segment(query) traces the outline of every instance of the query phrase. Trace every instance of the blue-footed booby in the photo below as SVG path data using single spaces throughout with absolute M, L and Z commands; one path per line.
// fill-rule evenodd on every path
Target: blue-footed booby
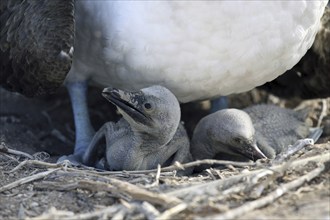
M 72 101 L 76 131 L 76 139 L 74 155 L 83 155 L 95 132 L 89 120 L 86 98 L 87 82 L 104 87 L 112 87 L 129 90 L 136 90 L 153 85 L 163 85 L 173 92 L 180 102 L 185 102 L 213 98 L 246 91 L 272 80 L 294 66 L 311 46 L 320 27 L 320 20 L 327 1 L 150 1 L 59 1 L 55 0 L 35 1 L 23 1 L 1 0 L 0 5 L 0 17 L 1 25 L 0 52 L 1 84 L 9 90 L 32 96 L 50 92 L 60 85 L 64 79 Z

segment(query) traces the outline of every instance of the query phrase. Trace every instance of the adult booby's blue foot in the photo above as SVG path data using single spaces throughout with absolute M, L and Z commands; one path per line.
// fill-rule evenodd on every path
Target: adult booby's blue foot
M 164 87 L 158 86 L 152 86 L 141 90 L 137 92 L 128 92 L 116 89 L 107 88 L 103 90 L 103 96 L 117 107 L 123 118 L 116 123 L 110 122 L 105 123 L 96 133 L 85 154 L 83 160 L 84 164 L 92 166 L 96 166 L 101 158 L 105 158 L 106 163 L 105 168 L 109 170 L 144 170 L 157 168 L 157 165 L 166 166 L 173 164 L 176 161 L 183 163 L 191 161 L 190 146 L 188 136 L 183 126 L 180 122 L 180 108 L 179 103 L 174 95 L 169 90 Z M 105 139 L 106 147 L 100 142 Z
M 76 165 L 82 163 L 82 157 L 91 141 L 95 132 L 90 121 L 89 113 L 88 112 L 87 99 L 86 92 L 87 94 L 88 85 L 87 81 L 75 81 L 73 82 L 69 82 L 66 84 L 71 100 L 74 117 L 74 122 L 76 130 L 75 131 L 75 145 L 73 154 L 59 158 L 58 162 L 62 162 L 64 160 L 68 160 L 72 163 Z
M 228 97 L 224 96 L 221 96 L 221 97 L 214 99 L 211 101 L 211 107 L 210 112 L 213 113 L 219 110 L 220 110 L 228 108 Z

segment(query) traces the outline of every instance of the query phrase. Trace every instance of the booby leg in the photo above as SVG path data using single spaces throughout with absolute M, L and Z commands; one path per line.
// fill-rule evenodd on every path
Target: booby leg
M 219 110 L 225 109 L 228 108 L 228 98 L 226 96 L 222 96 L 216 99 L 213 99 L 211 102 L 211 108 L 210 112 L 213 113 Z
M 59 158 L 58 162 L 62 162 L 64 160 L 68 160 L 76 165 L 82 163 L 82 157 L 92 139 L 95 132 L 91 124 L 89 115 L 88 111 L 87 100 L 87 85 L 88 87 L 87 81 L 80 81 L 76 82 L 69 82 L 65 84 L 67 88 L 70 96 L 74 116 L 75 130 L 75 141 L 74 154 L 67 156 L 63 156 Z

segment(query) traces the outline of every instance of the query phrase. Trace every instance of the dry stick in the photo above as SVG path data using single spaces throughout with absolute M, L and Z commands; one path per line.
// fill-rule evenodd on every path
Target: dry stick
M 221 160 L 205 159 L 203 160 L 198 160 L 184 164 L 176 165 L 175 164 L 170 166 L 161 168 L 161 172 L 166 172 L 184 168 L 184 169 L 193 167 L 205 164 L 210 165 L 230 165 L 240 167 L 251 166 L 257 164 L 253 162 L 238 162 Z M 130 174 L 143 174 L 153 172 L 157 172 L 157 169 L 153 169 L 149 170 L 145 170 L 129 171 L 124 171 Z M 119 172 L 106 172 L 104 173 L 114 174 Z
M 76 188 L 80 188 L 87 189 L 93 191 L 104 191 L 120 193 L 124 193 L 136 200 L 145 201 L 155 204 L 163 205 L 167 207 L 172 207 L 182 202 L 181 200 L 173 196 L 169 196 L 162 194 L 151 192 L 130 183 L 122 181 L 117 179 L 101 176 L 98 177 L 110 182 L 108 183 L 100 182 L 83 180 L 70 184 L 62 185 L 64 184 L 58 185 L 54 184 L 53 187 L 59 190 L 71 190 Z M 57 174 L 62 175 L 59 171 Z M 48 182 L 47 185 L 50 186 Z M 40 187 L 43 188 L 43 186 Z
M 187 168 L 193 167 L 205 164 L 212 165 L 230 165 L 234 166 L 241 167 L 256 165 L 256 163 L 252 162 L 236 162 L 232 161 L 216 160 L 207 159 L 203 160 L 199 160 L 183 164 L 180 164 L 180 167 Z M 100 175 L 105 175 L 126 174 L 147 174 L 155 172 L 159 171 L 157 170 L 159 169 L 144 170 L 130 171 L 96 171 L 95 169 L 91 168 L 90 169 L 92 170 L 83 170 L 84 172 L 95 173 L 99 174 Z M 26 165 L 38 165 L 43 166 L 47 168 L 53 168 L 62 167 L 62 165 L 58 164 L 43 162 L 35 160 L 30 160 L 20 164 L 12 170 L 8 172 L 12 172 L 17 170 Z M 167 172 L 171 171 L 176 170 L 178 169 L 178 165 L 171 165 L 173 166 L 164 167 L 160 169 L 161 172 Z M 78 169 L 67 168 L 68 171 L 76 170 Z
M 8 162 L 14 161 L 18 163 L 20 163 L 18 159 L 13 156 L 9 154 L 4 154 L 2 155 L 6 157 L 6 158 L 10 160 L 11 161 L 5 161 L 0 164 L 4 164 L 2 163 L 8 164 Z
M 289 158 L 289 157 L 305 147 L 309 145 L 313 145 L 314 143 L 313 139 L 300 139 L 302 140 L 298 140 L 294 145 L 289 146 L 285 149 L 279 154 L 276 157 L 272 162 L 274 163 L 272 164 L 277 164 L 282 163 L 285 159 Z
M 300 150 L 307 146 L 312 145 L 319 139 L 323 132 L 323 129 L 319 128 L 315 128 L 311 133 L 308 138 L 299 140 L 295 143 L 292 145 L 287 146 L 281 153 L 276 156 L 276 158 L 271 162 L 274 164 L 278 164 L 282 162 Z
M 114 214 L 114 216 L 112 216 L 111 220 L 124 220 L 125 214 L 126 214 L 124 209 L 120 209 L 119 211 Z
M 111 205 L 113 206 L 106 207 L 102 209 L 91 212 L 78 214 L 75 214 L 72 212 L 57 210 L 53 207 L 49 209 L 47 213 L 42 214 L 42 215 L 30 218 L 27 218 L 27 220 L 51 220 L 55 219 L 68 220 L 75 220 L 92 219 L 98 217 L 98 219 L 104 219 L 100 217 L 106 216 L 107 218 L 111 216 L 113 216 L 124 206 L 120 205 Z
M 70 161 L 66 160 L 60 163 L 50 163 L 42 161 L 36 160 L 26 160 L 17 165 L 16 167 L 6 173 L 11 173 L 16 171 L 20 169 L 24 166 L 29 165 L 36 165 L 45 168 L 60 168 L 65 167 L 66 170 L 79 170 L 75 168 L 67 168 L 68 165 L 71 165 Z M 95 169 L 91 167 L 83 166 L 83 168 L 86 169 L 82 171 L 86 171 L 90 170 L 94 173 L 104 173 L 102 172 L 95 172 Z
M 50 170 L 43 172 L 39 173 L 34 175 L 23 178 L 6 185 L 1 187 L 0 190 L 0 192 L 2 192 L 13 188 L 36 180 L 41 179 L 56 171 L 60 169 L 60 168 L 56 169 Z
M 22 156 L 30 159 L 34 159 L 33 156 L 27 153 L 20 151 L 11 149 L 1 144 L 0 145 L 0 153 L 10 154 L 18 156 Z
M 112 178 L 106 178 L 109 182 L 111 184 L 106 184 L 108 185 L 116 187 L 118 191 L 120 191 L 127 194 L 136 200 L 146 201 L 152 203 L 162 205 L 169 207 L 173 207 L 173 206 L 181 203 L 183 202 L 179 199 L 173 196 L 168 196 L 164 194 L 157 193 L 151 192 L 132 184 L 127 182 Z M 94 184 L 105 184 L 107 183 L 94 182 Z M 87 183 L 89 182 L 85 181 L 83 181 Z
M 119 210 L 119 206 L 111 206 L 98 210 L 88 213 L 76 214 L 76 215 L 72 212 L 67 211 L 57 210 L 53 207 L 52 208 L 48 210 L 48 212 L 38 216 L 30 218 L 25 218 L 28 220 L 51 220 L 55 219 L 68 220 L 77 220 L 90 219 L 103 216 L 106 215 L 107 217 L 112 216 Z
M 165 194 L 170 196 L 172 195 L 178 197 L 182 197 L 188 194 L 204 194 L 208 191 L 210 191 L 214 190 L 214 188 L 224 189 L 229 186 L 236 184 L 244 179 L 245 177 L 253 175 L 260 172 L 262 172 L 266 169 L 260 169 L 252 171 L 248 173 L 237 175 L 223 179 L 213 181 L 187 187 L 171 191 Z M 327 153 L 320 155 L 315 156 L 301 159 L 290 162 L 288 167 L 291 168 L 301 167 L 308 163 L 313 161 L 316 162 L 324 163 L 328 161 L 330 161 L 330 152 L 327 152 Z M 277 171 L 283 170 L 283 167 L 288 165 L 285 163 L 283 164 L 274 166 L 267 168 L 272 170 Z
M 323 119 L 326 115 L 327 117 L 327 103 L 326 99 L 322 99 L 322 108 L 321 113 L 318 120 L 317 127 L 320 127 Z
M 157 217 L 156 220 L 159 220 L 172 219 L 175 217 L 173 216 L 181 212 L 187 208 L 188 206 L 187 204 L 183 203 L 180 204 L 174 207 L 167 210 Z
M 58 210 L 54 207 L 51 207 L 47 212 L 47 213 L 42 214 L 39 216 L 34 217 L 30 218 L 31 217 L 27 217 L 26 220 L 46 220 L 61 219 L 66 217 L 70 217 L 70 220 L 74 215 L 74 213 L 70 211 Z
M 306 182 L 308 182 L 319 175 L 324 169 L 324 165 L 322 164 L 316 168 L 305 175 L 298 178 L 288 183 L 283 184 L 279 186 L 276 190 L 270 193 L 266 196 L 251 202 L 248 202 L 241 206 L 230 210 L 226 212 L 223 214 L 211 216 L 206 217 L 209 219 L 230 219 L 235 218 L 250 211 L 252 211 L 258 208 L 260 208 L 275 201 L 277 199 L 289 191 L 302 185 Z
M 106 217 L 108 217 L 114 215 L 119 208 L 117 207 L 110 206 L 100 210 L 95 211 L 88 213 L 77 214 L 73 216 L 62 217 L 61 219 L 64 220 L 74 220 L 91 219 L 97 217 L 100 217 L 106 215 Z M 97 218 L 99 219 L 101 218 Z
M 16 167 L 6 173 L 11 173 L 16 171 L 23 167 L 23 166 L 28 165 L 37 165 L 42 166 L 48 168 L 59 168 L 64 166 L 61 164 L 49 163 L 41 161 L 35 160 L 26 160 L 22 162 L 16 166 Z
M 159 216 L 160 213 L 159 212 L 153 205 L 149 203 L 144 201 L 141 205 L 137 206 L 137 209 L 145 215 L 148 220 L 153 220 L 158 216 Z
M 161 167 L 158 163 L 156 177 L 155 176 L 155 181 L 151 184 L 147 187 L 154 187 L 159 185 L 159 180 L 161 171 Z
M 69 184 L 61 186 L 59 185 L 55 185 L 49 184 L 38 186 L 40 188 L 54 189 L 61 190 L 70 190 L 78 188 L 85 189 L 92 191 L 103 191 L 121 193 L 125 193 L 131 197 L 135 200 L 145 201 L 167 207 L 172 207 L 182 202 L 177 198 L 147 191 L 143 189 L 137 187 L 129 190 L 124 186 L 117 186 L 119 185 L 114 186 L 106 183 L 90 181 L 79 181 L 74 184 Z

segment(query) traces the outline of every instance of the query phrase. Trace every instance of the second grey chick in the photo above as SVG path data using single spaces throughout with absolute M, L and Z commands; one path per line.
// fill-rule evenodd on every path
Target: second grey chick
M 273 159 L 277 154 L 281 153 L 283 149 L 289 145 L 294 144 L 297 140 L 307 138 L 311 132 L 310 128 L 305 122 L 307 115 L 307 111 L 295 111 L 291 109 L 287 109 L 279 107 L 274 105 L 269 105 L 263 104 L 249 107 L 244 109 L 245 112 L 249 114 L 255 129 L 255 134 L 257 141 L 257 145 L 268 158 Z
M 152 86 L 143 89 L 137 92 L 129 92 L 117 89 L 105 88 L 102 93 L 105 98 L 115 105 L 123 116 L 117 123 L 108 122 L 96 133 L 83 157 L 83 163 L 94 167 L 103 156 L 105 160 L 105 168 L 109 170 L 144 170 L 157 168 L 157 165 L 166 166 L 170 165 L 176 161 L 183 163 L 191 161 L 190 146 L 189 139 L 184 127 L 180 122 L 181 112 L 179 103 L 174 94 L 164 87 L 160 86 Z M 99 143 L 105 137 L 106 146 Z
M 249 159 L 256 160 L 262 158 L 273 158 L 287 146 L 294 143 L 299 139 L 305 138 L 310 134 L 310 129 L 304 122 L 306 115 L 302 112 L 296 112 L 292 110 L 282 108 L 272 105 L 267 105 L 266 104 L 249 107 L 243 110 L 233 109 L 226 109 L 218 111 L 203 118 L 197 125 L 194 131 L 191 145 L 191 149 L 194 159 L 204 159 L 217 158 L 223 154 L 231 155 L 234 159 L 244 160 Z

